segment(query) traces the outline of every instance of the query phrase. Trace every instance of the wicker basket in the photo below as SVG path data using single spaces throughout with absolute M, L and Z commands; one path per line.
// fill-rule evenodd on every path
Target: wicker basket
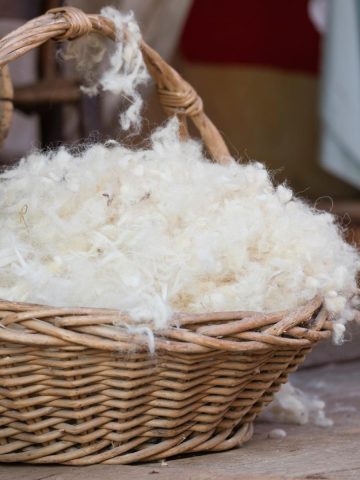
M 305 306 L 294 310 L 267 314 L 240 311 L 199 314 L 178 313 L 173 326 L 156 335 L 156 355 L 150 356 L 144 337 L 130 335 L 125 329 L 113 327 L 113 320 L 127 317 L 114 310 L 86 308 L 53 308 L 48 306 L 0 301 L 0 462 L 55 463 L 85 465 L 98 463 L 121 464 L 155 460 L 193 452 L 212 452 L 230 449 L 242 444 L 252 437 L 252 422 L 292 372 L 303 362 L 305 356 L 318 341 L 331 335 L 331 324 L 318 296 Z M 49 39 L 62 40 L 75 38 L 93 31 L 114 39 L 114 25 L 108 19 L 95 15 L 86 15 L 77 8 L 55 9 L 27 23 L 0 41 L 0 64 L 3 76 L 3 118 L 0 126 L 4 131 L 11 112 L 9 102 L 11 91 L 5 70 L 6 64 Z M 225 162 L 229 152 L 219 132 L 203 112 L 201 100 L 193 89 L 144 42 L 140 45 L 147 65 L 157 85 L 161 103 L 168 114 L 177 114 L 181 122 L 182 135 L 186 136 L 186 117 L 191 117 L 214 161 Z

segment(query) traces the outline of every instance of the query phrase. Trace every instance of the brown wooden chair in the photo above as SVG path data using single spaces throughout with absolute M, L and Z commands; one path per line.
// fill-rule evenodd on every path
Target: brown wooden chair
M 29 114 L 35 113 L 39 115 L 40 125 L 40 139 L 41 147 L 62 143 L 66 141 L 64 127 L 66 116 L 64 109 L 64 105 L 74 105 L 77 118 L 76 138 L 86 138 L 92 131 L 100 129 L 99 116 L 98 112 L 99 106 L 97 99 L 91 99 L 84 97 L 79 88 L 79 79 L 66 77 L 61 67 L 56 61 L 55 49 L 59 47 L 53 42 L 48 42 L 39 48 L 37 60 L 37 79 L 35 83 L 31 83 L 24 86 L 14 87 L 13 106 L 23 112 Z M 25 18 L 31 18 L 50 9 L 62 6 L 65 2 L 61 0 L 41 0 L 29 3 L 22 0 L 18 1 L 11 5 L 7 2 L 1 10 L 6 17 Z M 4 70 L 0 75 L 0 91 L 2 92 L 0 102 L 0 111 L 3 125 L 1 130 L 5 132 L 5 122 L 10 122 L 12 108 L 10 104 L 11 98 L 11 90 L 8 74 Z

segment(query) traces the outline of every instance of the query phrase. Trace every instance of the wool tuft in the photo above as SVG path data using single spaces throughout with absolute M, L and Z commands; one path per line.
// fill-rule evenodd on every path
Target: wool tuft
M 273 439 L 284 439 L 287 435 L 286 431 L 285 430 L 276 428 L 277 429 L 272 429 L 268 434 L 268 438 Z
M 305 392 L 300 389 L 295 387 L 289 382 L 282 385 L 280 390 L 276 394 L 273 400 L 260 416 L 264 420 L 272 422 L 276 422 L 292 424 L 303 425 L 310 423 L 323 427 L 331 427 L 334 423 L 332 419 L 327 417 L 325 411 L 325 402 L 319 399 L 315 396 Z
M 86 86 L 82 86 L 81 90 L 91 96 L 98 94 L 100 90 L 113 93 L 131 104 L 119 117 L 121 127 L 127 131 L 131 126 L 138 130 L 141 125 L 141 110 L 143 101 L 138 89 L 142 85 L 146 84 L 150 78 L 139 46 L 141 41 L 141 33 L 132 11 L 125 14 L 112 7 L 105 7 L 100 10 L 101 15 L 113 21 L 116 28 L 116 38 L 115 43 L 95 33 L 80 38 L 68 43 L 66 51 L 63 56 L 66 60 L 75 60 L 77 69 L 83 76 Z
M 33 152 L 15 167 L 0 174 L 0 298 L 61 306 L 110 307 L 128 313 L 134 324 L 150 328 L 142 331 L 151 339 L 151 330 L 166 327 L 176 311 L 197 312 L 248 310 L 267 312 L 299 307 L 320 293 L 338 325 L 343 325 L 355 315 L 351 299 L 356 290 L 356 275 L 359 269 L 359 256 L 355 249 L 344 241 L 332 215 L 314 210 L 295 197 L 285 185 L 275 186 L 264 166 L 259 163 L 240 164 L 233 160 L 227 165 L 212 164 L 203 156 L 201 145 L 193 140 L 179 141 L 178 124 L 175 117 L 152 135 L 150 147 L 134 151 L 114 141 L 104 145 L 96 144 L 76 153 L 64 148 L 50 152 Z

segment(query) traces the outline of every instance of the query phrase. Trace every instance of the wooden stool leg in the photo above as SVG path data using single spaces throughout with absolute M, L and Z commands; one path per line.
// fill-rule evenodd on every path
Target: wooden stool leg
M 6 138 L 10 125 L 12 116 L 13 106 L 13 89 L 12 84 L 9 73 L 8 66 L 3 66 L 5 67 L 0 68 L 0 146 Z

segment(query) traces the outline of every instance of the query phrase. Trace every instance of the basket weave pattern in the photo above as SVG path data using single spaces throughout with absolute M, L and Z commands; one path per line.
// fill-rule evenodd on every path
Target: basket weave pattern
M 4 301 L 0 302 L 0 462 L 58 463 L 84 465 L 97 463 L 120 464 L 154 460 L 192 452 L 226 450 L 240 445 L 252 437 L 252 421 L 272 399 L 273 395 L 303 361 L 305 356 L 318 341 L 331 335 L 331 324 L 321 298 L 317 297 L 306 305 L 294 310 L 265 314 L 254 312 L 222 312 L 202 314 L 179 313 L 174 317 L 173 325 L 155 335 L 155 355 L 149 354 L 146 338 L 130 334 L 126 328 L 129 318 L 115 310 L 84 308 L 60 308 Z M 143 41 L 141 48 L 148 67 L 157 85 L 159 96 L 166 113 L 179 115 L 182 136 L 187 134 L 186 117 L 191 118 L 214 160 L 225 163 L 229 154 L 222 137 L 204 112 L 201 100 L 193 89 Z M 48 12 L 0 40 L 0 68 L 49 39 L 64 40 L 95 32 L 114 39 L 114 26 L 109 20 L 95 15 L 87 15 L 72 7 Z

